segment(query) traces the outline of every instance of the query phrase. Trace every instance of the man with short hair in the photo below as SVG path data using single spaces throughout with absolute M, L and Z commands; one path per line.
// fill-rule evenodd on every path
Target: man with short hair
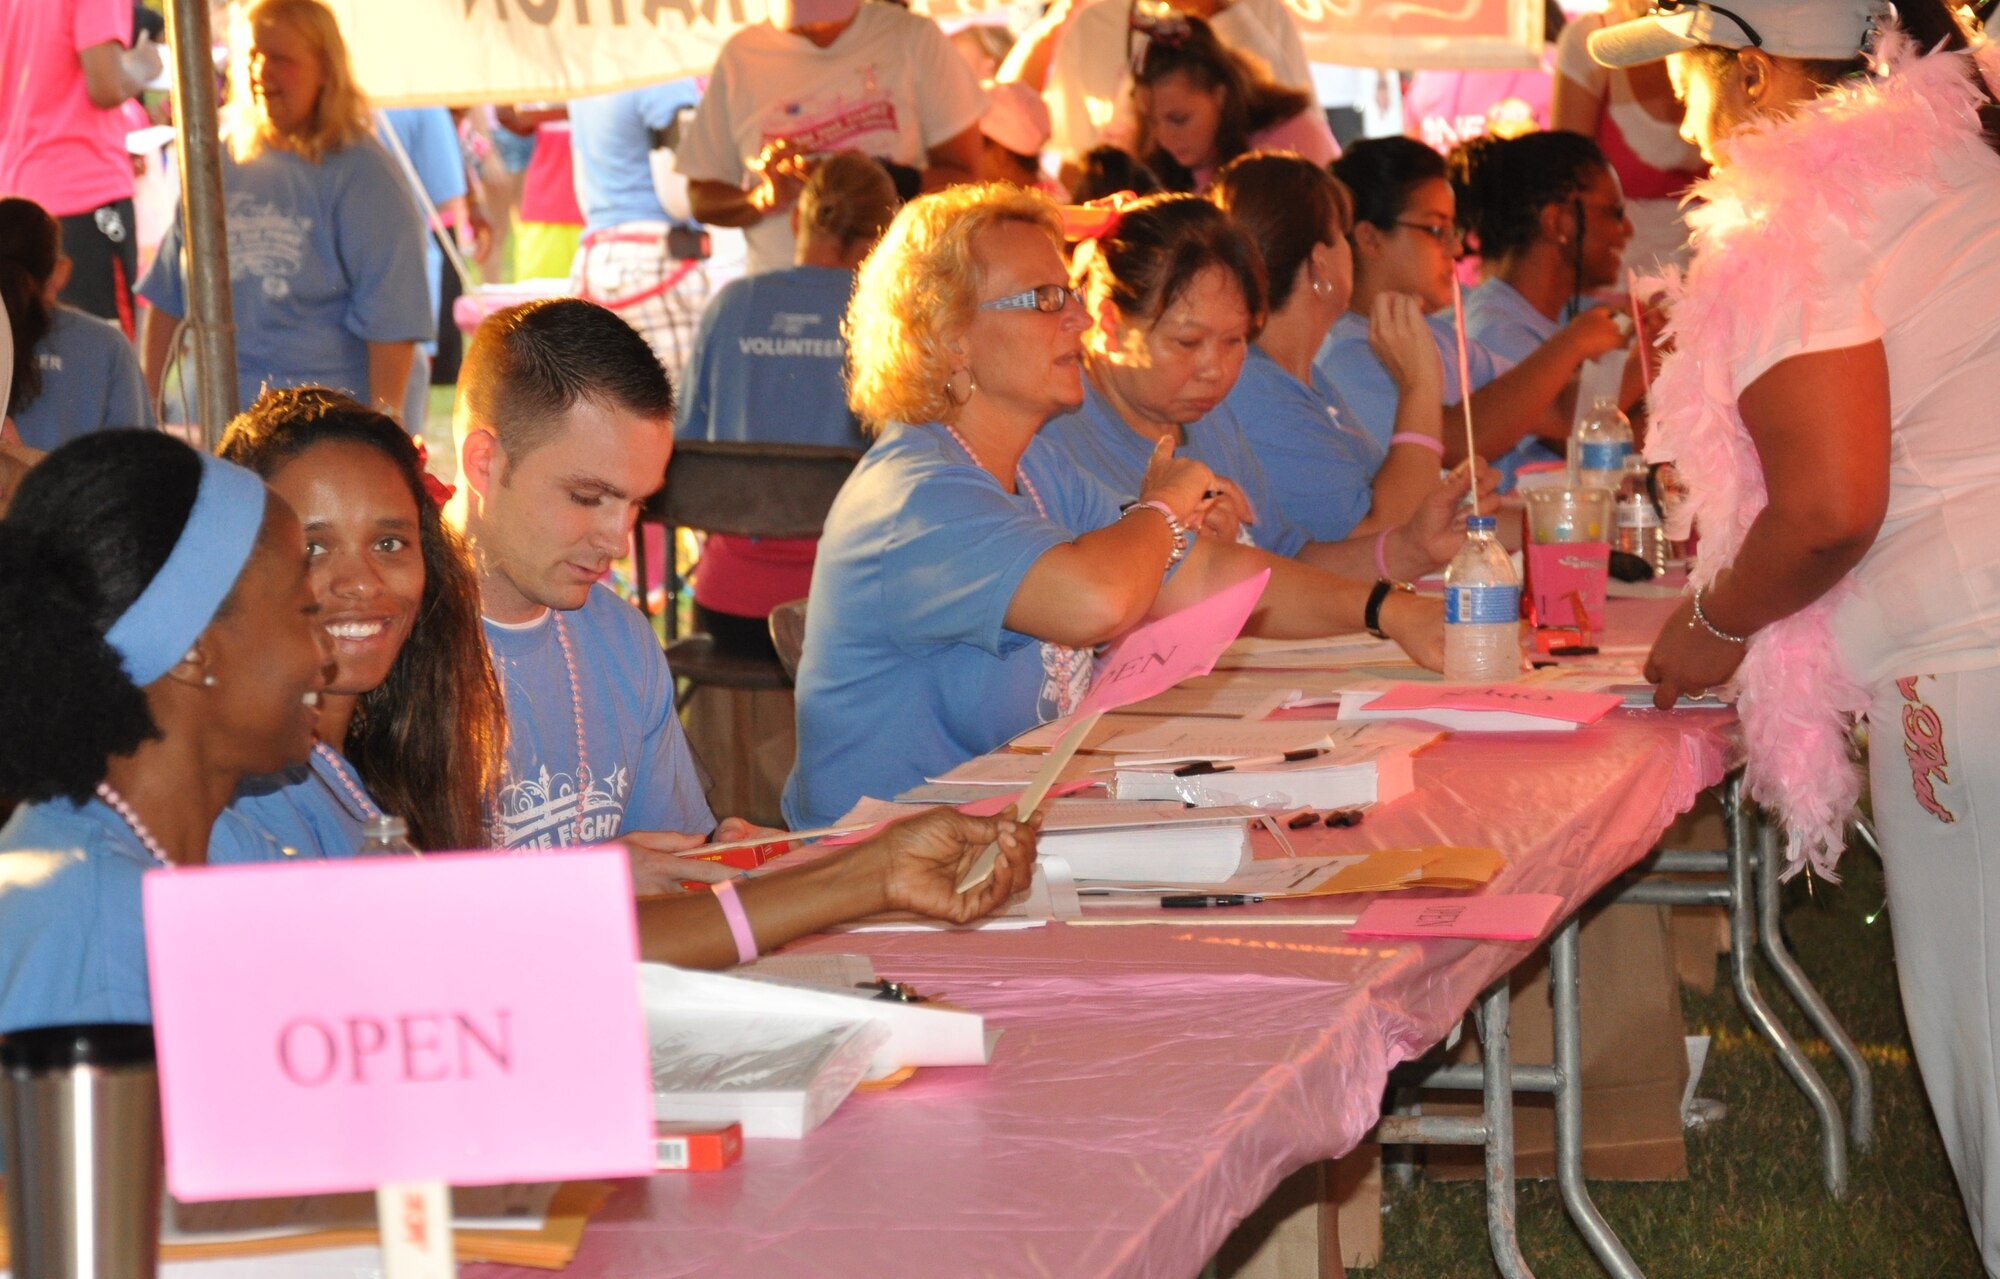
M 672 674 L 645 618 L 598 580 L 626 545 L 644 501 L 661 486 L 672 445 L 672 390 L 647 341 L 609 310 L 575 298 L 556 298 L 511 307 L 487 319 L 472 337 L 461 372 L 453 426 L 460 460 L 458 491 L 447 514 L 469 539 L 479 568 L 486 633 L 509 711 L 508 769 L 496 804 L 494 842 L 501 847 L 563 847 L 657 830 L 728 839 L 749 827 L 734 818 L 718 830 L 674 707 Z

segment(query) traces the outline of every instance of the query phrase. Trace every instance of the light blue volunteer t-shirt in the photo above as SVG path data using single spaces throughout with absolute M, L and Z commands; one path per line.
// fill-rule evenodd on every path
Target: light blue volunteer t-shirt
M 0 831 L 0 1034 L 43 1026 L 94 1023 L 151 1023 L 140 880 L 160 866 L 115 812 L 95 799 L 81 807 L 63 799 L 21 806 Z M 276 844 L 229 811 L 224 811 L 211 834 L 209 858 L 212 865 L 284 859 Z
M 374 815 L 362 809 L 334 767 L 315 750 L 306 763 L 280 773 L 246 780 L 239 787 L 229 809 L 274 839 L 282 847 L 312 858 L 341 859 L 353 856 L 361 845 L 363 825 Z M 359 771 L 337 751 L 333 754 L 353 785 L 362 787 Z
M 1468 335 L 1483 347 L 1512 364 L 1518 364 L 1561 330 L 1560 323 L 1545 316 L 1511 285 L 1496 277 L 1485 281 L 1465 295 L 1465 310 Z M 1561 459 L 1562 455 L 1531 434 L 1494 463 L 1502 478 L 1502 491 L 1512 491 L 1520 466 Z
M 1092 673 L 1090 653 L 1049 644 L 1004 627 L 1005 612 L 1025 575 L 1044 552 L 1117 520 L 1120 506 L 1111 491 L 1037 439 L 1023 456 L 1022 469 L 1048 508 L 1043 519 L 1025 487 L 1012 495 L 971 461 L 940 425 L 890 425 L 859 465 L 832 506 L 814 570 L 804 651 L 796 682 L 798 757 L 782 805 L 793 830 L 830 824 L 864 796 L 890 798 L 1058 713 L 1058 700 L 1081 699 Z
M 846 403 L 846 347 L 839 330 L 853 290 L 854 272 L 838 267 L 800 266 L 734 280 L 713 297 L 700 319 L 691 356 L 680 385 L 676 439 L 764 443 L 775 442 L 865 448 L 867 443 Z
M 28 406 L 13 400 L 7 408 L 26 446 L 47 452 L 74 438 L 103 429 L 125 427 L 151 428 L 155 421 L 134 348 L 114 324 L 65 305 L 53 307 L 51 327 L 34 352 L 41 375 L 41 391 Z
M 1393 379 L 1368 345 L 1369 319 L 1350 311 L 1339 317 L 1314 359 L 1314 367 L 1334 389 L 1357 423 L 1386 451 L 1394 426 L 1399 396 Z M 1427 318 L 1444 367 L 1442 403 L 1451 405 L 1461 400 L 1457 367 L 1455 330 L 1450 315 L 1443 314 Z M 1476 341 L 1467 341 L 1468 368 L 1474 391 L 1478 390 L 1512 367 L 1512 362 L 1502 359 Z M 1445 423 L 1452 430 L 1456 420 Z
M 653 186 L 650 164 L 654 130 L 667 129 L 682 108 L 698 105 L 701 96 L 696 79 L 689 78 L 617 93 L 574 99 L 569 104 L 571 142 L 579 176 L 579 198 L 586 220 L 586 235 L 625 223 L 668 220 Z
M 604 842 L 626 831 L 670 831 L 707 835 L 716 824 L 674 706 L 672 677 L 659 643 L 643 616 L 608 587 L 593 587 L 583 607 L 516 626 L 484 621 L 485 634 L 504 690 L 509 732 L 506 774 L 498 800 L 498 846 L 545 848 Z M 567 632 L 575 665 L 587 768 L 579 767 L 577 719 L 558 624 Z
M 1298 528 L 1312 541 L 1333 542 L 1347 538 L 1372 507 L 1372 483 L 1386 457 L 1386 446 L 1340 410 L 1335 390 L 1317 364 L 1312 370 L 1312 385 L 1305 385 L 1253 344 L 1238 381 L 1221 407 L 1239 423 L 1267 478 L 1274 516 Z
M 407 156 L 419 182 L 433 209 L 468 194 L 464 160 L 450 111 L 442 106 L 386 109 L 378 114 L 377 136 L 387 148 L 391 132 Z M 405 423 L 414 422 L 419 435 L 429 388 L 429 370 L 425 360 L 418 360 L 412 371 L 412 387 L 404 398 Z M 426 272 L 432 316 L 440 312 L 444 254 L 434 234 L 424 235 Z M 421 346 L 424 356 L 434 359 L 438 351 L 435 337 Z
M 425 227 L 399 168 L 372 136 L 312 163 L 286 151 L 267 150 L 238 165 L 225 149 L 223 162 L 229 261 L 236 333 L 238 394 L 248 408 L 263 386 L 325 385 L 368 402 L 368 343 L 429 342 L 435 335 L 435 313 L 424 278 Z M 169 317 L 186 316 L 189 307 L 181 268 L 183 224 L 178 213 L 139 292 Z
M 1183 429 L 1184 442 L 1175 453 L 1201 462 L 1216 474 L 1234 481 L 1248 498 L 1256 518 L 1248 530 L 1256 546 L 1286 558 L 1296 556 L 1310 539 L 1283 516 L 1265 473 L 1241 425 L 1225 403 Z M 1052 420 L 1042 428 L 1037 441 L 1063 454 L 1072 464 L 1094 476 L 1123 501 L 1137 500 L 1154 444 L 1131 429 L 1092 383 L 1086 382 L 1086 398 L 1079 410 Z

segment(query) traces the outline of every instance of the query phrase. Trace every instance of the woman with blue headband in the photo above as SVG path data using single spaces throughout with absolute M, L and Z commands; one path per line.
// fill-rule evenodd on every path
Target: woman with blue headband
M 278 858 L 278 846 L 223 810 L 241 778 L 298 764 L 310 750 L 323 674 L 301 524 L 255 475 L 153 432 L 113 431 L 82 437 L 53 452 L 23 480 L 0 528 L 0 669 L 12 673 L 0 686 L 0 793 L 23 803 L 0 832 L 0 1033 L 46 1025 L 151 1021 L 139 890 L 143 875 L 163 867 Z

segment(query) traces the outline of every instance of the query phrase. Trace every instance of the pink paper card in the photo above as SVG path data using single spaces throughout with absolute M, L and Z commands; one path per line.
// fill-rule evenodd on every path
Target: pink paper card
M 1510 712 L 1582 725 L 1592 724 L 1623 703 L 1616 694 L 1586 693 L 1515 684 L 1468 686 L 1400 683 L 1369 703 L 1369 712 L 1437 710 Z
M 1108 711 L 1152 697 L 1191 677 L 1208 674 L 1219 656 L 1238 637 L 1257 604 L 1270 577 L 1269 569 L 1174 613 L 1132 629 L 1096 662 L 1096 679 L 1077 712 Z
M 1396 939 L 1426 937 L 1517 941 L 1538 939 L 1563 906 L 1563 898 L 1552 894 L 1505 894 L 1501 895 L 1436 898 L 1383 897 L 1370 904 L 1347 931 L 1348 937 Z
M 617 849 L 588 849 L 548 856 L 479 854 L 206 868 L 148 875 L 142 888 L 169 1182 L 175 1196 L 189 1201 L 354 1191 L 390 1182 L 441 1180 L 469 1184 L 647 1175 L 653 1167 L 650 1055 L 637 986 L 637 940 L 627 858 Z
M 1539 626 L 1576 626 L 1575 596 L 1582 598 L 1591 629 L 1603 630 L 1608 584 L 1609 544 L 1601 542 L 1532 544 L 1524 548 L 1534 623 Z

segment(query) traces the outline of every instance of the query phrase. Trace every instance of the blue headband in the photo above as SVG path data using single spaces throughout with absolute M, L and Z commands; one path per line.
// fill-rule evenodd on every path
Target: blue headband
M 180 662 L 229 594 L 255 545 L 264 517 L 266 498 L 265 484 L 254 472 L 203 453 L 203 472 L 192 509 L 169 557 L 131 606 L 117 619 L 104 638 L 120 656 L 127 676 L 144 688 Z

